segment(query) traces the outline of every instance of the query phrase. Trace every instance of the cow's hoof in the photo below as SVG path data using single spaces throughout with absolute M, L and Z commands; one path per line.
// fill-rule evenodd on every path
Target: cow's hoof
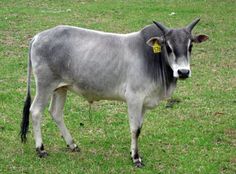
M 139 160 L 135 162 L 134 165 L 135 167 L 140 168 L 144 167 L 144 164 L 140 161 Z
M 48 153 L 44 150 L 41 150 L 37 151 L 37 153 L 38 157 L 43 158 L 47 157 L 48 155 Z
M 75 144 L 71 144 L 73 145 L 67 145 L 67 146 L 70 150 L 72 152 L 80 152 L 82 150 Z
M 81 150 L 77 145 L 75 148 L 71 149 L 72 152 L 80 152 Z

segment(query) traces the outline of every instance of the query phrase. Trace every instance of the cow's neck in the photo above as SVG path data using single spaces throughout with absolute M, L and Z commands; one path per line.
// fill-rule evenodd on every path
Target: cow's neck
M 166 70 L 165 75 L 164 79 L 165 77 L 165 82 L 167 87 L 171 85 L 175 85 L 177 81 L 177 78 L 174 78 L 173 75 L 173 71 L 169 65 L 165 63 L 165 68 Z
M 177 79 L 173 77 L 173 71 L 169 65 L 167 64 L 165 60 L 166 60 L 164 52 L 162 54 L 162 52 L 158 54 L 154 54 L 150 48 L 145 45 L 146 49 L 144 49 L 144 68 L 148 77 L 153 81 L 155 82 L 157 86 L 161 86 L 167 91 L 170 86 L 175 86 Z
M 140 33 L 141 35 L 141 42 L 142 42 L 141 46 L 143 50 L 144 56 L 144 63 L 147 75 L 159 86 L 161 82 L 161 84 L 167 92 L 171 86 L 175 86 L 177 81 L 177 79 L 173 77 L 173 72 L 169 65 L 167 64 L 165 60 L 166 60 L 164 50 L 160 51 L 162 52 L 157 54 L 153 53 L 153 49 L 145 43 L 152 37 L 156 37 L 156 36 L 160 37 L 162 36 L 162 32 L 154 25 L 149 25 L 142 29 Z
M 165 94 L 167 98 L 171 96 L 172 93 L 176 86 L 177 80 L 177 78 L 174 78 L 173 75 L 173 71 L 170 66 L 166 64 L 166 69 L 165 78 L 164 76 L 165 81 L 163 83 L 165 84 L 164 88 Z
M 163 53 L 153 57 L 155 58 L 153 59 L 157 59 L 161 60 L 156 64 L 156 74 L 159 74 L 159 79 L 157 80 L 154 79 L 154 80 L 157 84 L 158 87 L 160 82 L 161 83 L 161 87 L 162 85 L 164 92 L 165 90 L 167 94 L 170 89 L 176 86 L 177 80 L 177 79 L 173 77 L 173 71 L 171 67 L 166 62 L 165 54 Z M 153 78 L 155 78 L 154 76 Z

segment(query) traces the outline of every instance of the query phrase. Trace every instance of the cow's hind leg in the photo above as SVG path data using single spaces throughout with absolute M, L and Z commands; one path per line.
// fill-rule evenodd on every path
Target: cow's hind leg
M 62 87 L 54 91 L 51 101 L 49 109 L 49 111 L 52 117 L 56 123 L 64 139 L 67 144 L 68 147 L 73 151 L 79 151 L 79 150 L 78 146 L 74 143 L 73 139 L 64 122 L 63 115 L 63 110 L 66 98 L 67 90 L 65 87 Z
M 48 155 L 44 148 L 42 141 L 41 126 L 41 121 L 43 112 L 48 102 L 49 96 L 52 94 L 53 90 L 53 82 L 52 84 L 42 85 L 43 84 L 38 82 L 36 86 L 36 95 L 30 108 L 30 111 L 32 115 L 33 128 L 36 145 L 36 151 L 39 157 L 45 157 Z

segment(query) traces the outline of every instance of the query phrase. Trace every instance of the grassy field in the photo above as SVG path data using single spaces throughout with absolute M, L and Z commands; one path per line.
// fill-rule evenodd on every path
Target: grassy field
M 193 1 L 189 0 L 175 1 L 139 0 L 119 1 L 107 0 L 87 1 L 71 0 L 65 1 L 53 0 L 34 1 L 26 0 L 0 0 L 0 173 L 111 173 L 180 173 L 232 174 L 236 172 L 236 59 L 235 55 L 236 45 L 236 4 L 234 0 L 219 1 L 215 0 L 207 1 L 199 0 Z M 73 153 L 67 150 L 58 129 L 46 110 L 42 126 L 45 148 L 51 155 L 45 159 L 39 159 L 35 154 L 34 142 L 31 122 L 29 136 L 27 144 L 21 144 L 18 134 L 20 126 L 22 109 L 26 91 L 26 86 L 28 43 L 30 39 L 37 33 L 48 28 L 61 24 L 65 24 L 112 32 L 126 33 L 139 30 L 154 20 L 159 21 L 170 27 L 183 27 L 197 17 L 202 17 L 199 24 L 193 32 L 207 34 L 210 38 L 208 42 L 194 46 L 192 58 L 192 77 L 186 81 L 179 82 L 173 98 L 181 101 L 172 108 L 166 108 L 166 101 L 162 102 L 160 106 L 146 114 L 145 120 L 140 139 L 140 147 L 145 167 L 141 169 L 133 168 L 129 154 L 130 138 L 126 104 L 108 101 L 97 102 L 92 105 L 89 115 L 89 104 L 82 98 L 70 93 L 65 108 L 65 121 L 75 140 L 83 151 L 79 153 Z M 31 91 L 34 95 L 34 85 Z M 175 15 L 170 15 L 173 11 Z

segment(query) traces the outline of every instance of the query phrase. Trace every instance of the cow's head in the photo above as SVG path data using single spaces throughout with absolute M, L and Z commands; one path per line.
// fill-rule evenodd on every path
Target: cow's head
M 167 62 L 172 69 L 173 71 L 173 75 L 175 78 L 179 78 L 183 79 L 187 78 L 191 76 L 190 63 L 191 50 L 192 50 L 193 43 L 200 43 L 205 41 L 209 38 L 208 37 L 207 35 L 199 35 L 193 36 L 191 32 L 194 27 L 200 20 L 201 19 L 196 19 L 190 24 L 186 27 L 181 29 L 169 29 L 163 25 L 157 22 L 154 22 L 159 29 L 163 32 L 163 36 L 159 37 L 154 37 L 150 38 L 147 42 L 148 45 L 152 47 L 157 43 L 161 46 L 161 50 L 165 52 Z

